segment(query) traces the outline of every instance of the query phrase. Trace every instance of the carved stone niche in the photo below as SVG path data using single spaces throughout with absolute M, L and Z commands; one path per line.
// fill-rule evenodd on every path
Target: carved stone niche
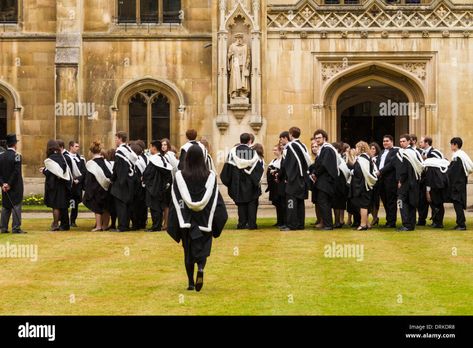
M 249 125 L 256 131 L 260 129 L 262 124 L 261 107 L 261 58 L 260 0 L 219 0 L 219 23 L 217 52 L 218 58 L 218 76 L 217 81 L 218 111 L 216 123 L 222 133 L 229 127 L 229 116 L 233 115 L 239 122 L 249 115 Z

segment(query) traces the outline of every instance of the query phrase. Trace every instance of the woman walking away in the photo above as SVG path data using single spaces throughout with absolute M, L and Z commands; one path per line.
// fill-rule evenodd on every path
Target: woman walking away
M 87 171 L 85 182 L 85 191 L 83 199 L 83 204 L 89 209 L 95 213 L 96 225 L 92 232 L 104 230 L 108 228 L 110 217 L 110 196 L 109 191 L 112 174 L 112 167 L 104 158 L 102 154 L 102 147 L 100 141 L 96 141 L 91 144 L 90 151 L 92 155 L 92 160 L 88 161 L 86 165 Z
M 70 202 L 67 197 L 69 196 L 72 186 L 72 175 L 64 157 L 61 153 L 61 150 L 56 140 L 49 140 L 47 144 L 47 154 L 48 158 L 44 161 L 45 167 L 40 168 L 40 172 L 46 176 L 45 185 L 45 193 L 44 197 L 45 205 L 53 209 L 53 222 L 51 226 L 51 231 L 65 230 L 65 228 L 60 227 L 59 224 L 61 210 L 68 208 Z
M 372 201 L 373 188 L 377 181 L 376 171 L 376 167 L 371 160 L 369 153 L 369 145 L 365 142 L 361 141 L 356 144 L 356 151 L 358 156 L 354 166 L 350 190 L 350 197 L 353 205 L 356 209 L 356 213 L 360 218 L 360 224 L 357 230 L 366 230 L 370 227 L 368 223 L 368 210 Z
M 210 255 L 212 243 L 212 237 L 218 238 L 222 231 L 228 218 L 226 207 L 218 189 L 216 173 L 207 169 L 203 153 L 199 145 L 192 145 L 188 150 L 185 158 L 183 170 L 177 172 L 172 189 L 172 200 L 169 213 L 168 233 L 178 244 L 181 240 L 184 251 L 185 266 L 188 278 L 188 290 L 201 291 L 203 284 L 204 270 L 207 259 Z M 194 282 L 195 263 L 198 267 L 197 277 Z

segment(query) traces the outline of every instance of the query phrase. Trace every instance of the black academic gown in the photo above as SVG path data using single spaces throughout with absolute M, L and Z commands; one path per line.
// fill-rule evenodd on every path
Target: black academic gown
M 10 199 L 15 206 L 21 203 L 23 199 L 24 188 L 22 174 L 22 159 L 21 155 L 12 149 L 9 149 L 1 154 L 0 155 L 0 187 L 5 183 L 9 184 L 10 188 L 8 192 L 9 198 L 8 198 L 6 193 L 2 191 L 2 203 L 5 208 L 9 209 L 13 208 L 11 204 Z
M 397 165 L 398 169 L 397 173 L 398 179 L 402 186 L 398 190 L 398 195 L 408 202 L 412 206 L 417 208 L 419 204 L 420 180 L 417 179 L 416 174 L 414 169 L 410 163 L 405 157 L 402 162 L 398 161 Z M 405 151 L 410 151 L 409 149 Z
M 310 184 L 309 182 L 308 165 L 303 152 L 299 146 L 292 143 L 287 143 L 286 152 L 281 164 L 281 179 L 285 181 L 285 192 L 287 196 L 291 196 L 303 200 L 308 198 L 308 193 Z M 290 149 L 294 149 L 294 152 Z
M 134 185 L 135 177 L 129 175 L 130 171 L 129 165 L 122 157 L 116 156 L 113 170 L 112 181 L 111 194 L 117 199 L 127 204 L 131 203 L 133 199 L 134 193 Z
M 73 173 L 73 161 L 76 165 L 82 176 L 76 178 L 77 183 L 73 182 L 71 190 L 71 198 L 81 203 L 82 197 L 82 191 L 84 187 L 85 178 L 86 174 L 85 161 L 77 155 L 77 160 L 72 157 L 74 156 L 67 151 L 64 152 L 64 157 L 70 169 L 71 173 Z
M 46 169 L 42 172 L 46 176 L 45 185 L 45 191 L 44 200 L 46 206 L 55 209 L 67 209 L 70 204 L 70 199 L 72 183 L 70 180 L 66 180 L 58 177 Z M 58 153 L 54 153 L 49 156 L 49 158 L 59 164 L 59 165 L 65 174 L 67 171 L 67 164 L 65 159 L 63 155 Z
M 337 183 L 339 179 L 338 175 L 337 158 L 336 154 L 334 150 L 323 146 L 314 164 L 313 175 L 314 173 L 317 179 L 315 185 L 316 191 L 322 191 L 329 195 L 333 197 L 335 194 Z
M 95 176 L 91 173 L 87 171 L 85 178 L 85 190 L 83 198 L 83 204 L 89 209 L 93 212 L 97 214 L 102 214 L 106 211 L 109 211 L 110 196 L 109 191 L 104 189 L 98 182 Z M 110 171 L 103 158 L 96 158 L 92 160 L 97 163 L 102 170 L 104 174 L 107 178 L 111 179 L 112 175 Z
M 368 190 L 366 188 L 364 175 L 360 165 L 357 160 L 354 165 L 353 174 L 351 179 L 350 190 L 350 198 L 354 207 L 358 209 L 362 208 L 365 209 L 369 209 L 372 201 L 372 196 L 373 192 L 372 189 Z M 365 157 L 369 161 L 370 167 L 370 173 L 374 173 L 374 164 L 367 155 L 360 155 Z
M 228 219 L 228 216 L 225 204 L 218 190 L 218 188 L 216 180 L 212 190 L 212 196 L 209 202 L 204 209 L 198 212 L 189 209 L 186 204 L 178 204 L 181 200 L 180 187 L 174 181 L 172 188 L 176 197 L 176 202 L 173 201 L 170 206 L 167 232 L 178 244 L 181 240 L 186 256 L 186 263 L 194 263 L 199 262 L 210 256 L 212 243 L 212 237 L 219 238 Z M 203 198 L 206 191 L 205 186 L 206 181 L 189 180 L 185 180 L 190 195 L 193 202 L 199 201 Z M 182 213 L 182 218 L 184 222 L 189 224 L 191 227 L 181 227 L 179 222 L 178 213 Z M 202 231 L 198 226 L 210 226 L 212 231 Z M 214 212 L 212 209 L 215 196 L 217 196 L 217 202 Z M 211 215 L 214 219 L 210 222 Z
M 451 161 L 448 170 L 448 175 L 449 183 L 448 194 L 449 202 L 462 204 L 463 209 L 466 209 L 467 201 L 467 186 L 468 178 L 465 173 L 462 160 L 458 157 Z
M 275 205 L 284 200 L 284 187 L 281 183 L 280 180 L 276 180 L 277 177 L 280 176 L 281 170 L 280 168 L 277 168 L 269 164 L 266 175 L 267 181 L 267 187 L 266 192 L 269 192 L 269 200 Z
M 220 176 L 222 182 L 228 189 L 228 194 L 236 204 L 243 204 L 251 202 L 257 199 L 261 194 L 260 182 L 261 178 L 264 173 L 264 168 L 261 160 L 259 161 L 251 173 L 250 175 L 243 169 L 239 169 L 235 166 L 229 163 L 225 163 Z M 240 158 L 249 159 L 254 158 L 254 150 L 246 145 L 239 145 L 237 148 L 236 153 Z
M 157 166 L 150 161 L 146 169 L 143 174 L 143 182 L 145 183 L 146 191 L 146 205 L 153 210 L 159 210 L 169 206 L 170 200 L 170 195 L 172 183 L 172 171 Z M 166 165 L 170 166 L 170 164 L 161 156 Z

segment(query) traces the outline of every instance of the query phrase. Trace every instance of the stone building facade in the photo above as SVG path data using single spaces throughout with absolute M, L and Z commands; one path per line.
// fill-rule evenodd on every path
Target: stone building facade
M 265 148 L 268 161 L 279 132 L 297 124 L 303 131 L 302 140 L 307 144 L 315 128 L 327 128 L 331 140 L 342 139 L 351 143 L 359 139 L 378 140 L 387 132 L 397 136 L 405 132 L 433 136 L 436 147 L 448 153 L 450 137 L 459 136 L 465 138 L 465 151 L 473 153 L 473 38 L 473 0 L 138 0 L 4 0 L 0 6 L 0 138 L 11 131 L 18 134 L 25 165 L 24 172 L 27 178 L 40 177 L 38 170 L 45 156 L 45 144 L 49 138 L 76 139 L 85 147 L 93 140 L 99 139 L 111 148 L 116 130 L 129 130 L 131 137 L 147 140 L 169 136 L 177 148 L 185 142 L 185 130 L 192 127 L 209 140 L 216 162 L 221 165 L 226 150 L 236 143 L 241 132 L 252 132 Z

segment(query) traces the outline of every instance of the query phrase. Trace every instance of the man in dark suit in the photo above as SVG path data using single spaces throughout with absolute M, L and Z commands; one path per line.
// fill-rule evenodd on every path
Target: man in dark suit
M 10 218 L 13 210 L 13 216 L 12 233 L 27 233 L 21 229 L 21 205 L 23 198 L 23 193 L 24 191 L 21 164 L 22 166 L 22 155 L 16 152 L 17 138 L 15 134 L 9 134 L 6 138 L 7 149 L 4 153 L 0 154 L 0 185 L 2 189 L 2 201 L 1 224 L 1 233 L 8 233 L 8 227 Z
M 380 197 L 383 203 L 384 208 L 386 212 L 386 222 L 385 227 L 394 228 L 396 227 L 397 215 L 397 183 L 396 178 L 397 154 L 400 148 L 394 147 L 393 137 L 390 135 L 385 135 L 383 138 L 383 143 L 384 151 L 379 156 L 376 164 L 378 168 L 378 173 L 380 192 Z

